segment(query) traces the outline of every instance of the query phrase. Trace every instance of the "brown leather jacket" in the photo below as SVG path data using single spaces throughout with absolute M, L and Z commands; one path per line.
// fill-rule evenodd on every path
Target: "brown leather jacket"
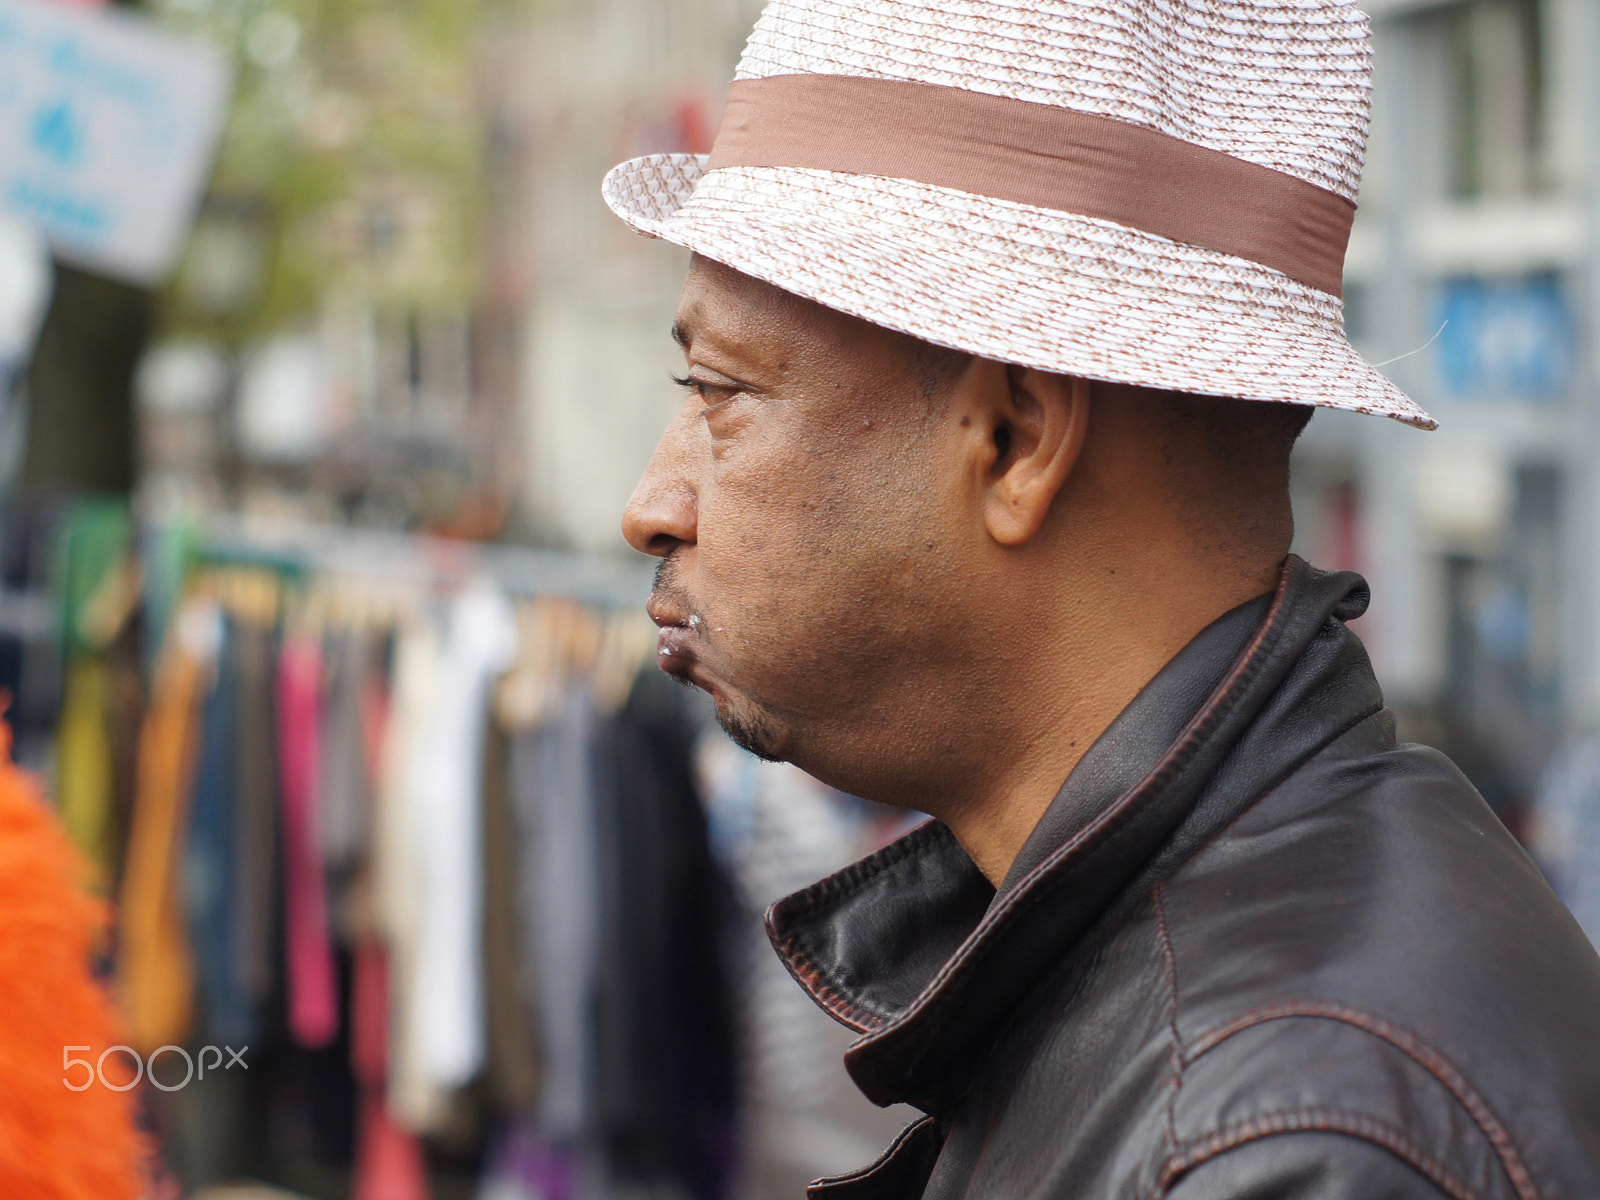
M 826 1200 L 891 1198 L 1269 1200 L 1382 1200 L 1394 1197 L 1574 1200 L 1600 1198 L 1600 961 L 1530 861 L 1454 767 L 1432 749 L 1398 744 L 1363 647 L 1344 624 L 1365 610 L 1368 589 L 1356 575 L 1320 573 L 1291 557 L 1277 592 L 1230 612 L 1199 635 L 1130 705 L 1072 773 L 997 893 L 937 821 L 772 908 L 768 930 L 794 975 L 827 1012 L 861 1034 L 845 1061 L 858 1086 L 877 1103 L 908 1102 L 927 1112 L 871 1168 L 812 1186 Z

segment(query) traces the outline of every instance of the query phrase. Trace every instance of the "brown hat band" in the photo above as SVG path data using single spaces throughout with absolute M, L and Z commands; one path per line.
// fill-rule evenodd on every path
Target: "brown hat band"
M 1340 296 L 1344 259 L 1355 204 L 1306 180 L 1125 121 L 1059 107 L 927 83 L 836 75 L 797 74 L 734 82 L 708 167 L 789 167 L 905 179 L 996 199 L 1097 218 L 1261 264 L 1322 292 Z

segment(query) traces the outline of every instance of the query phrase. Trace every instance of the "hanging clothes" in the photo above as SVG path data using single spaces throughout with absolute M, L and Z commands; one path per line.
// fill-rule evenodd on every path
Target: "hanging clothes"
M 133 537 L 132 515 L 124 500 L 93 498 L 72 500 L 57 532 L 55 591 L 62 604 L 61 627 L 66 652 L 71 656 L 102 650 L 115 634 L 121 614 L 104 612 L 108 583 L 115 592 L 118 578 L 126 568 Z
M 308 1048 L 327 1046 L 337 1037 L 339 1025 L 338 1000 L 334 955 L 329 927 L 318 822 L 318 785 L 320 780 L 322 655 L 319 638 L 313 630 L 296 629 L 286 633 L 280 650 L 276 701 L 278 722 L 289 1029 L 299 1044 Z
M 95 655 L 85 654 L 75 657 L 67 668 L 63 705 L 56 736 L 56 804 L 61 820 L 85 857 L 95 866 L 98 886 L 105 888 L 111 875 L 114 832 L 114 773 L 113 750 L 107 723 L 106 665 Z
M 486 736 L 483 788 L 484 948 L 487 1037 L 486 1083 L 493 1103 L 504 1112 L 526 1112 L 536 1104 L 539 1088 L 536 991 L 532 985 L 536 964 L 523 964 L 521 952 L 525 943 L 524 915 L 518 907 L 518 839 L 510 776 L 511 739 L 500 720 L 491 718 Z
M 198 969 L 204 1034 L 214 1044 L 247 1045 L 255 1021 L 250 1001 L 239 987 L 235 967 L 235 799 L 238 782 L 238 670 L 236 641 L 231 620 L 220 617 L 220 640 L 211 687 L 202 710 L 199 753 L 189 808 L 189 826 L 184 864 L 186 905 Z
M 592 750 L 596 718 L 584 688 L 575 685 L 568 690 L 556 715 L 540 727 L 518 734 L 512 749 L 511 772 L 521 845 L 520 896 L 527 945 L 524 954 L 536 991 L 542 1059 L 538 1125 L 546 1139 L 556 1145 L 578 1144 L 594 1131 L 594 1078 L 593 1024 L 600 941 L 600 890 Z
M 523 1113 L 510 1119 L 495 1132 L 488 1155 L 485 1172 L 475 1200 L 576 1200 L 586 1193 L 580 1188 L 585 1166 L 578 1152 L 571 1148 L 552 1146 L 541 1132 L 535 1119 Z
M 128 563 L 133 528 L 127 505 L 120 501 L 93 499 L 72 501 L 57 534 L 55 585 L 61 604 L 62 644 L 66 659 L 62 709 L 57 726 L 55 799 L 62 818 L 81 850 L 96 866 L 101 887 L 110 882 L 115 839 L 113 748 L 107 723 L 107 665 L 104 655 L 126 622 L 138 595 L 137 576 Z
M 143 645 L 143 623 L 137 608 L 102 657 L 103 667 L 104 720 L 111 765 L 112 814 L 108 839 L 111 863 L 108 885 L 108 894 L 119 894 L 138 789 L 140 741 L 145 715 L 146 699 Z
M 181 1042 L 197 995 L 206 1043 L 254 1046 L 241 1108 L 213 1105 L 213 1133 L 251 1111 L 265 1164 L 303 1156 L 351 1172 L 355 1200 L 427 1200 L 429 1185 L 422 1139 L 486 1152 L 483 1196 L 553 1200 L 640 1193 L 723 1200 L 732 1156 L 733 1030 L 722 966 L 722 896 L 688 759 L 696 724 L 664 677 L 630 686 L 654 636 L 637 622 L 606 619 L 574 601 L 549 598 L 514 607 L 497 584 L 476 580 L 443 600 L 340 576 L 294 580 L 304 606 L 281 613 L 275 572 L 232 565 L 202 568 L 186 601 L 166 642 L 140 741 L 139 791 L 128 849 L 119 984 L 140 1016 L 140 1049 Z M 517 725 L 499 726 L 490 697 L 514 696 Z M 686 994 L 660 999 L 660 977 L 691 974 Z
M 351 1005 L 351 1047 L 352 1067 L 361 1091 L 357 1158 L 351 1200 L 428 1200 L 430 1192 L 423 1149 L 416 1135 L 398 1125 L 388 1111 L 385 1088 L 388 1065 L 389 1022 L 388 999 L 390 986 L 388 956 L 379 942 L 368 939 L 356 952 Z
M 788 1112 L 819 1111 L 829 1103 L 837 1075 L 837 1058 L 818 1049 L 832 1046 L 835 1022 L 797 986 L 769 945 L 762 919 L 769 904 L 861 858 L 863 828 L 841 795 L 787 763 L 764 763 L 732 743 L 720 729 L 705 732 L 697 747 L 697 766 L 706 791 L 713 848 L 734 879 L 743 913 L 736 954 L 741 970 L 741 1013 L 744 1023 L 747 1087 L 754 1101 Z
M 274 630 L 259 613 L 240 616 L 236 622 L 236 774 L 233 853 L 233 969 L 237 990 L 248 1000 L 253 1018 L 274 994 L 278 979 L 278 815 L 279 803 Z
M 486 1047 L 482 949 L 482 771 L 491 686 L 516 657 L 515 614 L 503 593 L 492 584 L 480 581 L 465 586 L 449 604 L 442 654 L 436 674 L 429 734 L 414 762 L 421 872 L 418 882 L 425 898 L 414 973 L 409 981 L 415 1014 L 410 1033 L 418 1040 L 418 1060 L 431 1080 L 441 1087 L 458 1088 L 470 1082 L 482 1067 Z
M 190 1029 L 192 1014 L 193 958 L 187 936 L 181 892 L 180 866 L 198 734 L 198 702 L 219 635 L 220 614 L 210 602 L 191 599 L 180 609 L 160 662 L 154 692 L 141 737 L 138 787 L 120 903 L 120 929 L 117 977 L 132 1047 L 142 1052 L 182 1041 Z
M 419 1051 L 423 1040 L 413 1031 L 418 1019 L 412 988 L 406 985 L 417 973 L 424 894 L 418 883 L 422 869 L 420 802 L 417 795 L 418 774 L 414 762 L 430 734 L 436 676 L 440 668 L 441 642 L 432 623 L 415 615 L 397 631 L 373 844 L 372 879 L 375 922 L 389 953 L 390 1017 L 387 1097 L 389 1110 L 403 1127 L 418 1133 L 435 1131 L 446 1121 L 450 1096 L 426 1071 Z
M 601 936 L 596 995 L 597 1115 L 608 1178 L 627 1186 L 682 1189 L 698 1200 L 723 1200 L 733 1182 L 737 1071 L 733 1048 L 734 1008 L 721 937 L 733 913 L 732 892 L 710 854 L 706 817 L 693 771 L 693 748 L 701 727 L 684 693 L 653 667 L 639 673 L 623 709 L 598 727 L 592 749 L 600 854 Z
M 325 640 L 325 662 L 319 790 L 320 847 L 329 889 L 329 907 L 333 926 L 342 943 L 354 943 L 354 892 L 367 851 L 369 817 L 372 808 L 367 729 L 370 675 L 374 672 L 374 649 L 365 629 L 343 628 L 331 630 Z

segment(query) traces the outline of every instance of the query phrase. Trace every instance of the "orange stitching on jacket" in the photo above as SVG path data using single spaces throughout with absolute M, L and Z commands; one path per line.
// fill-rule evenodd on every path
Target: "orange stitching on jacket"
M 826 975 L 804 943 L 801 930 L 793 928 L 779 930 L 779 923 L 797 911 L 804 913 L 811 904 L 826 899 L 835 900 L 862 890 L 869 884 L 880 879 L 885 871 L 940 835 L 937 822 L 928 821 L 869 858 L 853 864 L 790 897 L 772 904 L 766 915 L 765 923 L 785 964 L 794 978 L 819 1004 L 843 1023 L 863 1034 L 881 1027 L 889 1018 L 852 1001 L 826 981 Z M 864 1022 L 858 1014 L 865 1011 L 874 1019 L 875 1024 Z
M 1462 1074 L 1445 1056 L 1406 1030 L 1370 1014 L 1338 1005 L 1306 1002 L 1290 1002 L 1255 1010 L 1201 1037 L 1192 1049 L 1196 1057 L 1246 1029 L 1271 1021 L 1298 1018 L 1325 1019 L 1343 1022 L 1370 1034 L 1395 1047 L 1435 1077 L 1467 1111 L 1494 1148 L 1520 1200 L 1540 1200 L 1540 1193 L 1507 1130 Z
M 876 1027 L 863 1021 L 858 1015 L 862 1010 L 842 994 L 824 981 L 822 973 L 812 960 L 801 953 L 793 933 L 784 937 L 779 945 L 780 954 L 798 984 L 812 996 L 817 1003 L 842 1023 L 862 1034 L 870 1032 Z M 880 1022 L 884 1019 L 877 1014 L 871 1014 Z
M 1179 1028 L 1179 1005 L 1177 971 L 1174 951 L 1170 939 L 1163 900 L 1164 882 L 1153 889 L 1151 896 L 1156 918 L 1158 940 L 1164 963 L 1171 997 L 1171 1012 L 1170 1025 L 1172 1037 L 1170 1056 L 1172 1075 L 1167 1115 L 1168 1135 L 1173 1155 L 1177 1155 L 1178 1143 L 1176 1121 L 1176 1106 L 1181 1087 L 1185 1060 Z
M 1330 1109 L 1308 1109 L 1263 1115 L 1195 1142 L 1181 1155 L 1176 1154 L 1169 1159 L 1161 1174 L 1159 1188 L 1164 1192 L 1182 1175 L 1218 1155 L 1242 1145 L 1274 1135 L 1295 1132 L 1333 1132 L 1366 1140 L 1394 1154 L 1427 1178 L 1453 1200 L 1477 1200 L 1477 1196 L 1441 1162 L 1423 1151 L 1400 1131 L 1366 1115 Z

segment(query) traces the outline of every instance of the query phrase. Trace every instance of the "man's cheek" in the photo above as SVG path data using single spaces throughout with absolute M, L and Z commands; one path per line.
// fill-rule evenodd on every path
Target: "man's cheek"
M 715 494 L 702 496 L 699 517 L 699 539 L 702 547 L 712 551 L 724 565 L 734 564 L 749 569 L 785 573 L 827 544 L 827 507 L 812 494 L 795 488 L 776 471 L 772 480 L 719 489 Z
M 788 589 L 793 586 L 793 546 L 760 510 L 712 515 L 702 508 L 696 553 L 699 578 L 697 590 L 707 609 L 707 615 L 719 614 L 726 623 L 748 627 L 751 622 L 762 620 L 789 603 Z

